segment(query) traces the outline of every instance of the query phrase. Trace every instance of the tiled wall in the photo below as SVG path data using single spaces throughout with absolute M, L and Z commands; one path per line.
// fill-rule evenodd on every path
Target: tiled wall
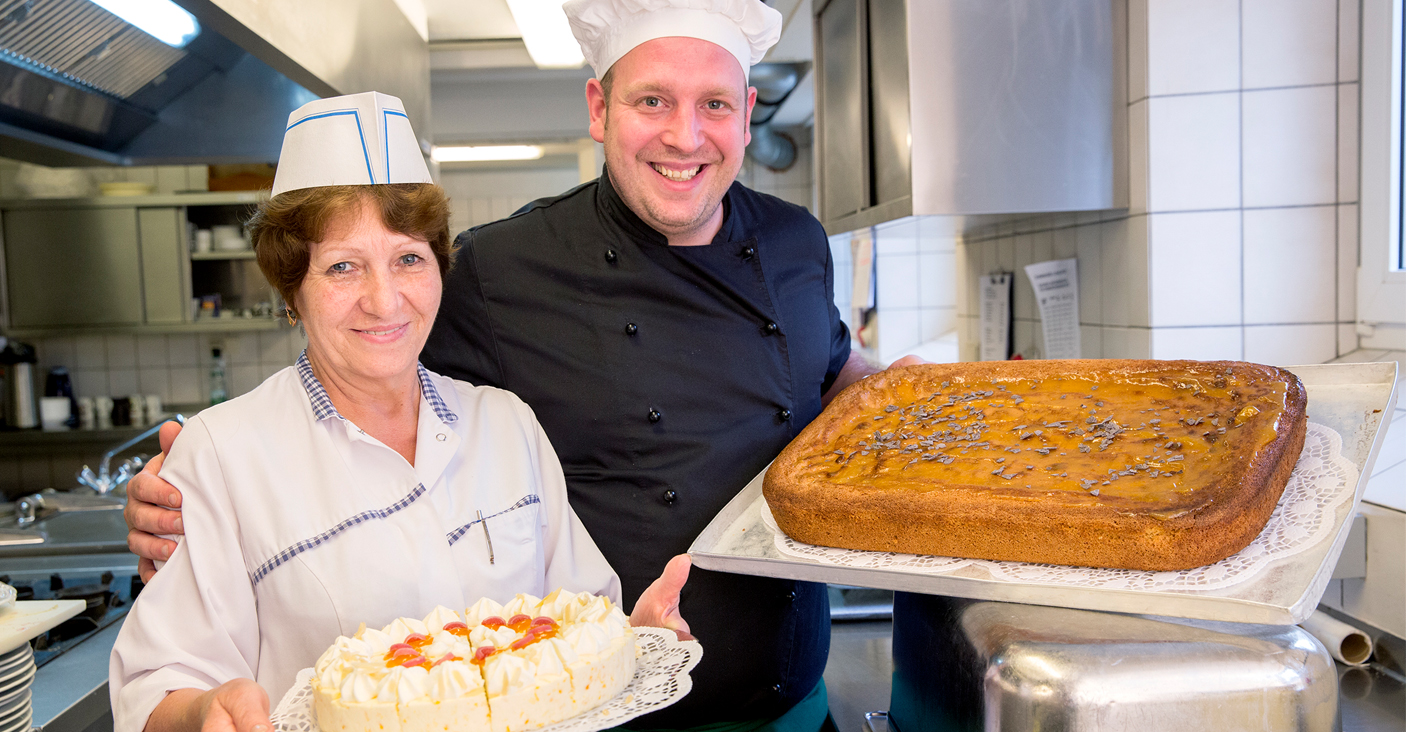
M 219 347 L 226 362 L 226 375 L 231 395 L 243 394 L 280 369 L 292 364 L 307 343 L 301 329 L 280 325 L 277 330 L 243 333 L 156 335 L 111 334 L 50 337 L 36 340 L 41 375 L 54 366 L 65 366 L 70 369 L 76 396 L 125 396 L 133 394 L 159 394 L 165 403 L 180 405 L 208 404 L 210 389 L 211 350 Z
M 1022 265 L 1073 251 L 1079 262 L 1084 353 L 1106 357 L 1231 358 L 1279 364 L 1323 362 L 1354 349 L 1358 176 L 1358 3 L 1354 0 L 1240 1 L 1130 0 L 1130 209 L 1125 213 L 1061 215 L 985 226 L 967 233 L 959 250 L 965 288 L 980 274 L 998 268 L 1016 271 L 1016 348 L 1040 350 L 1040 334 Z M 961 298 L 965 357 L 975 356 L 975 301 Z

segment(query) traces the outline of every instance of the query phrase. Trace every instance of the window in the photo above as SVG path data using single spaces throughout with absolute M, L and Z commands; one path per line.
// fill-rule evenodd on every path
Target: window
M 1403 39 L 1407 24 L 1403 0 L 1366 0 L 1362 7 L 1360 183 L 1360 235 L 1357 319 L 1361 325 L 1360 342 L 1363 347 L 1403 349 L 1404 343 L 1404 322 L 1407 318 L 1407 292 L 1404 288 L 1404 237 L 1407 233 L 1403 216 L 1407 209 L 1404 203 L 1404 150 L 1404 77 Z

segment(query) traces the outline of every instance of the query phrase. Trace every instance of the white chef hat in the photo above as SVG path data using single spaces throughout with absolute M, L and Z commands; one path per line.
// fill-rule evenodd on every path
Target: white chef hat
M 738 60 L 746 77 L 751 66 L 761 61 L 767 50 L 779 40 L 783 19 L 781 13 L 758 0 L 567 0 L 563 5 L 573 33 L 580 45 L 586 60 L 595 71 L 598 78 L 603 77 L 613 64 L 635 47 L 653 39 L 667 37 L 691 37 L 715 43 L 731 53 Z
M 433 182 L 400 99 L 376 91 L 317 100 L 304 105 L 289 115 L 271 195 L 298 189 L 327 186 Z

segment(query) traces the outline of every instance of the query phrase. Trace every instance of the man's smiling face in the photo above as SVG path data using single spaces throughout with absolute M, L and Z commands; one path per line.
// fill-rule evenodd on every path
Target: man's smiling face
M 747 86 L 743 71 L 735 57 L 716 44 L 690 37 L 657 38 L 634 48 L 611 67 L 609 97 L 597 79 L 587 83 L 592 138 L 604 144 L 608 171 L 623 200 L 644 222 L 676 243 L 706 233 L 710 238 L 722 221 L 721 200 L 740 170 L 746 144 L 750 141 L 748 123 L 757 92 Z

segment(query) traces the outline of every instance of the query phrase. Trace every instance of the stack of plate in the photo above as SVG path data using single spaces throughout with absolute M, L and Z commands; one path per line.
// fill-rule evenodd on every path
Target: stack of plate
M 31 687 L 36 671 L 33 653 L 28 643 L 24 643 L 17 648 L 0 656 L 0 732 L 20 732 L 29 728 L 32 720 Z

